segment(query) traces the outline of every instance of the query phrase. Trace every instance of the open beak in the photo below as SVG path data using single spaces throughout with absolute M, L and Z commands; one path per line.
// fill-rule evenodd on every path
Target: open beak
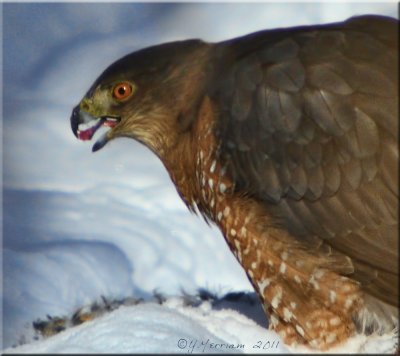
M 95 117 L 84 111 L 80 109 L 79 105 L 74 108 L 70 119 L 71 123 L 71 128 L 75 136 L 79 139 L 84 141 L 91 140 L 93 136 L 98 129 L 103 126 L 112 128 L 116 126 L 120 121 L 120 117 L 113 116 L 109 116 Z M 109 139 L 108 136 L 108 132 L 105 132 L 95 143 L 92 148 L 93 152 L 97 151 L 105 146 Z

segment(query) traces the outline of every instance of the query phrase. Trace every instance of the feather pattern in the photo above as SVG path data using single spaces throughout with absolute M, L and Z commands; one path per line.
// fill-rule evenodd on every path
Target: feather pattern
M 225 67 L 211 98 L 227 110 L 221 111 L 219 119 L 219 135 L 222 158 L 229 163 L 230 174 L 234 178 L 237 189 L 245 188 L 249 194 L 264 201 L 269 210 L 282 217 L 283 225 L 296 239 L 317 244 L 324 240 L 335 251 L 350 257 L 353 262 L 352 277 L 365 284 L 367 292 L 393 305 L 398 304 L 398 266 L 396 253 L 398 245 L 397 219 L 398 207 L 398 71 L 397 22 L 362 17 L 347 21 L 339 27 L 331 25 L 309 30 L 300 28 L 277 33 L 273 31 L 247 40 L 244 54 L 239 45 L 229 47 L 229 43 L 222 43 L 223 52 L 235 59 L 233 67 Z M 222 93 L 226 84 L 223 78 L 232 78 L 233 71 L 232 94 Z

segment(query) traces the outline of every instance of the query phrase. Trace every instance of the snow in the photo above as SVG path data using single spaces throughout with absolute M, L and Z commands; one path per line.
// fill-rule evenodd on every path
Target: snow
M 240 303 L 231 303 L 230 309 L 212 308 L 205 302 L 197 308 L 184 306 L 180 297 L 182 288 L 190 294 L 203 287 L 222 294 L 232 291 L 253 291 L 245 274 L 230 252 L 219 232 L 189 212 L 179 198 L 162 164 L 149 150 L 132 140 L 119 139 L 95 154 L 91 153 L 91 143 L 77 142 L 70 129 L 69 120 L 72 109 L 104 68 L 119 57 L 142 47 L 162 42 L 195 37 L 217 41 L 267 28 L 337 21 L 357 14 L 376 13 L 397 17 L 397 3 L 358 3 L 230 4 L 157 4 L 147 3 L 105 4 L 61 4 L 9 3 L 3 4 L 3 145 L 3 317 L 3 333 L 2 348 L 8 352 L 192 352 L 188 347 L 180 349 L 177 341 L 185 339 L 195 352 L 204 352 L 199 346 L 209 340 L 206 352 L 220 352 L 225 350 L 209 348 L 211 343 L 245 344 L 244 352 L 255 352 L 254 343 L 279 340 L 277 336 L 254 321 L 256 312 L 248 313 Z M 69 329 L 51 338 L 33 342 L 32 321 L 48 316 L 70 315 L 78 308 L 97 300 L 101 295 L 108 298 L 141 297 L 149 302 L 131 307 L 123 307 L 90 322 Z M 154 289 L 172 296 L 163 306 L 150 301 Z M 279 348 L 260 351 L 267 352 L 287 352 L 280 341 Z M 28 344 L 12 349 L 8 348 L 23 341 Z
M 274 332 L 266 333 L 265 329 L 234 311 L 230 310 L 212 311 L 208 303 L 203 303 L 199 308 L 183 307 L 180 299 L 172 298 L 165 307 L 153 303 L 145 304 L 134 307 L 123 307 L 94 321 L 77 326 L 46 340 L 37 342 L 34 349 L 35 353 L 67 352 L 72 353 L 151 353 L 155 352 L 174 353 L 189 353 L 244 352 L 260 353 L 266 350 L 276 353 L 287 351 Z M 32 345 L 26 345 L 15 349 L 7 350 L 5 352 L 32 352 Z

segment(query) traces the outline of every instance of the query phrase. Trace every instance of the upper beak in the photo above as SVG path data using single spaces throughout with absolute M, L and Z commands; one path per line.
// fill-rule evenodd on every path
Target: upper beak
M 74 134 L 78 139 L 83 140 L 91 140 L 96 131 L 101 127 L 104 126 L 112 128 L 116 126 L 120 121 L 120 117 L 114 116 L 109 115 L 100 117 L 95 117 L 85 111 L 80 109 L 78 104 L 73 110 L 70 120 L 71 124 L 71 128 Z M 106 131 L 95 143 L 92 149 L 94 151 L 101 149 L 110 140 Z
M 73 110 L 70 121 L 71 121 L 71 127 L 74 134 L 78 139 L 86 141 L 91 139 L 96 131 L 107 121 L 107 118 L 101 118 L 95 117 L 85 111 L 80 109 L 77 105 Z
M 81 122 L 79 105 L 78 105 L 73 109 L 72 114 L 70 119 L 71 127 L 71 128 L 76 138 L 77 137 L 78 139 L 78 129 L 79 125 Z

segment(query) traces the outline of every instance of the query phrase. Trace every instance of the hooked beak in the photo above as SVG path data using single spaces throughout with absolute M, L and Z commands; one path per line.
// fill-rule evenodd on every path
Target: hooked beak
M 70 121 L 72 130 L 75 136 L 79 139 L 84 141 L 91 140 L 93 136 L 98 129 L 103 126 L 112 128 L 116 126 L 120 121 L 120 117 L 113 116 L 109 116 L 95 117 L 85 111 L 80 109 L 79 104 L 73 109 Z M 92 148 L 92 151 L 95 152 L 99 150 L 104 147 L 109 140 L 108 136 L 108 132 L 105 132 L 95 143 Z

